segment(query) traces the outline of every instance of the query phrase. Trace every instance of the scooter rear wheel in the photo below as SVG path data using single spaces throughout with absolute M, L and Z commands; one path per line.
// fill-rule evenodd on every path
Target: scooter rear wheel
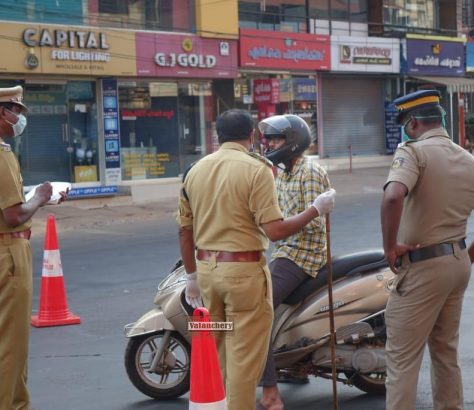
M 181 396 L 189 391 L 190 377 L 190 364 L 191 352 L 189 343 L 177 332 L 171 332 L 171 334 L 162 356 L 159 361 L 156 371 L 150 373 L 149 369 L 157 349 L 163 338 L 164 332 L 153 333 L 132 338 L 128 342 L 125 354 L 125 367 L 129 378 L 135 387 L 147 396 L 157 399 L 172 399 Z
M 377 374 L 373 374 L 367 375 L 357 374 L 351 377 L 351 380 L 354 386 L 363 391 L 367 393 L 372 395 L 383 396 L 386 394 L 385 381 L 386 378 L 385 375 Z

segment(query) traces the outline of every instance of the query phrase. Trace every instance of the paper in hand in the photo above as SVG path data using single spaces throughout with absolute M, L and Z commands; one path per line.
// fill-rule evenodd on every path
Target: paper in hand
M 54 205 L 58 204 L 61 198 L 60 192 L 65 192 L 69 189 L 70 191 L 71 187 L 71 183 L 65 182 L 51 182 L 52 190 L 52 195 L 46 205 Z M 34 196 L 36 189 L 39 185 L 37 185 L 31 189 L 25 196 L 25 200 L 28 201 Z

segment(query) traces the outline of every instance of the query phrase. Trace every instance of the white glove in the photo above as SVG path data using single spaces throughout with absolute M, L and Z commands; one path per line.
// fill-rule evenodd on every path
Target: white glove
M 314 201 L 312 205 L 315 207 L 319 214 L 320 217 L 331 212 L 334 207 L 336 191 L 333 189 L 331 189 L 319 195 Z
M 186 275 L 186 283 L 185 296 L 186 302 L 194 308 L 202 307 L 204 306 L 200 295 L 200 291 L 197 279 L 197 273 L 195 272 Z

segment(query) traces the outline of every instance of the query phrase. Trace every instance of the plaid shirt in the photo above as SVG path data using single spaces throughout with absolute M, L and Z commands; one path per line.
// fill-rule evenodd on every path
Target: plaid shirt
M 279 169 L 276 181 L 279 205 L 285 218 L 296 215 L 309 207 L 318 195 L 330 189 L 330 183 L 326 171 L 320 166 L 309 158 L 303 156 L 296 161 L 290 173 Z M 287 258 L 294 262 L 310 276 L 315 277 L 320 269 L 326 264 L 326 242 L 325 219 L 318 217 L 305 226 L 301 231 L 294 235 L 276 242 L 271 258 Z

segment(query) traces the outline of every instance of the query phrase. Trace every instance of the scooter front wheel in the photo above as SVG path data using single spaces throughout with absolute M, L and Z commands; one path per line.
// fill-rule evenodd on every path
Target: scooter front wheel
M 189 391 L 190 375 L 190 345 L 178 332 L 161 331 L 156 333 L 139 336 L 130 339 L 127 346 L 125 354 L 125 365 L 128 376 L 131 381 L 136 388 L 147 396 L 157 399 L 172 399 L 181 396 Z M 154 358 L 158 351 L 162 352 L 161 356 L 156 363 L 155 369 L 150 369 Z M 161 348 L 163 343 L 167 344 Z

